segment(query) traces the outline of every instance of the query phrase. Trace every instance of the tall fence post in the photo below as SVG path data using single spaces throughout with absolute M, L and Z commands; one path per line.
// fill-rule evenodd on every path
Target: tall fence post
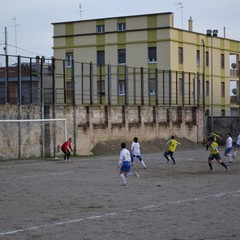
M 182 98 L 182 106 L 184 109 L 185 103 L 185 74 L 183 70 L 182 73 L 182 85 L 181 86 L 182 90 L 181 88 Z
M 18 86 L 18 115 L 18 119 L 21 119 L 22 117 L 22 112 L 21 114 L 22 107 L 21 109 L 22 101 L 21 97 L 22 98 L 21 76 L 21 58 L 19 55 L 17 58 L 17 70 Z M 19 147 L 19 151 L 18 158 L 22 159 L 22 129 L 21 122 L 19 122 L 18 125 L 18 133 Z
M 62 60 L 63 74 L 63 84 L 64 90 L 63 88 L 64 96 L 64 103 L 66 104 L 67 95 L 66 90 L 66 60 Z
M 44 98 L 44 91 L 43 84 L 44 76 L 44 72 L 43 67 L 45 59 L 44 57 L 41 58 L 40 71 L 40 84 L 41 102 L 40 100 L 41 106 L 41 116 L 43 120 L 45 118 L 44 113 L 44 107 L 45 103 Z M 41 153 L 41 157 L 44 157 L 44 151 L 45 149 L 44 144 L 45 134 L 44 129 L 44 125 L 42 125 L 41 128 L 41 139 L 42 137 L 41 141 L 42 143 Z
M 108 89 L 108 105 L 111 105 L 111 66 L 109 63 L 107 67 L 108 71 L 107 69 L 108 73 L 107 77 L 108 85 L 107 83 Z
M 81 103 L 84 104 L 84 63 L 81 63 L 81 95 L 82 95 L 81 99 Z
M 55 80 L 56 82 L 55 75 L 55 58 L 53 58 L 51 59 L 52 63 L 52 89 L 53 87 L 52 91 L 52 95 L 53 95 L 52 99 L 54 108 L 54 112 L 55 112 L 56 96 L 56 84 Z
M 93 64 L 94 63 L 90 62 L 90 104 L 92 107 L 93 103 Z
M 76 100 L 75 91 L 76 93 L 75 88 L 76 88 L 75 83 L 75 68 L 74 59 L 72 59 L 72 64 L 71 79 L 72 93 L 72 104 L 74 105 L 76 104 Z
M 133 100 L 135 106 L 136 104 L 136 69 L 134 66 L 133 71 L 133 94 L 134 102 Z
M 197 107 L 201 106 L 200 105 L 200 92 L 201 94 L 200 87 L 200 75 L 198 71 L 197 74 Z
M 129 103 L 129 92 L 128 83 L 129 85 L 128 80 L 128 68 L 126 65 L 124 69 L 125 70 L 124 75 L 125 73 L 125 84 L 126 82 L 125 87 L 126 88 L 125 91 L 126 89 L 125 94 L 125 105 L 128 105 Z
M 32 66 L 33 66 L 32 62 L 32 58 L 30 58 L 30 102 L 32 105 L 33 101 L 33 75 Z M 36 65 L 38 64 L 40 63 L 36 63 Z
M 158 70 L 156 67 L 155 72 L 155 104 L 157 107 L 159 103 L 158 100 Z
M 99 98 L 100 102 L 100 105 L 102 105 L 102 65 L 100 65 L 99 68 L 100 68 L 99 71 L 100 76 L 99 77 L 99 96 L 100 100 Z
M 172 72 L 173 71 L 169 70 L 169 108 L 173 107 L 172 106 Z
M 9 66 L 9 57 L 7 54 L 5 57 L 5 97 L 6 95 L 5 100 L 6 98 L 5 102 L 8 103 L 9 103 L 9 68 L 8 70 Z
M 52 62 L 52 84 L 53 88 L 52 92 L 53 96 L 53 118 L 56 118 L 56 76 L 55 71 L 56 73 L 55 64 L 56 64 L 55 59 L 53 56 L 51 60 Z M 57 152 L 57 148 L 56 148 L 57 143 L 56 134 L 56 126 L 57 125 L 53 124 L 54 133 L 53 140 L 53 151 L 54 157 L 56 156 Z
M 144 70 L 142 66 L 141 68 L 141 104 L 143 107 L 144 103 Z
M 165 105 L 165 71 L 164 69 L 162 73 L 163 75 L 163 81 L 162 79 L 163 83 L 163 89 L 162 93 L 163 97 L 163 105 Z
M 17 70 L 18 86 L 18 105 L 21 106 L 22 104 L 22 91 L 21 76 L 21 57 L 19 56 L 16 58 L 18 59 L 17 62 L 18 60 L 17 66 Z
M 76 124 L 77 126 L 76 119 L 76 89 L 75 72 L 75 63 L 73 58 L 72 61 L 72 73 L 71 77 L 73 92 L 72 107 L 73 105 L 73 133 L 74 137 L 73 135 L 74 154 L 76 154 L 76 150 L 77 142 L 76 140 L 77 136 L 77 128 Z

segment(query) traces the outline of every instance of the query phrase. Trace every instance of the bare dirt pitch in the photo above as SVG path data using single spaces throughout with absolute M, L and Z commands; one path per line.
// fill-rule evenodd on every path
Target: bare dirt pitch
M 65 163 L 62 159 L 54 160 L 24 160 L 0 162 L 0 240 L 50 240 L 54 239 L 75 240 L 146 240 L 221 240 L 240 239 L 240 216 L 239 212 L 240 206 L 240 154 L 231 166 L 227 174 L 222 167 L 214 162 L 214 173 L 208 174 L 207 158 L 209 153 L 203 147 L 199 146 L 191 150 L 178 147 L 175 156 L 177 165 L 167 164 L 162 151 L 158 153 L 142 153 L 147 166 L 146 170 L 142 169 L 141 164 L 136 161 L 134 169 L 139 173 L 140 178 L 127 178 L 127 186 L 121 186 L 117 166 L 119 148 L 115 155 L 72 158 L 70 163 Z M 227 162 L 222 153 L 222 148 L 221 157 Z

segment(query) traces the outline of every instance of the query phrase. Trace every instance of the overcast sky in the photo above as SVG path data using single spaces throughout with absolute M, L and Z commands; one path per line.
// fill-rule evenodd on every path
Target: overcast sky
M 224 26 L 226 30 L 226 37 L 240 41 L 240 21 L 239 16 L 240 0 L 204 0 L 200 1 L 188 0 L 184 0 L 180 1 L 176 0 L 115 0 L 43 0 L 39 1 L 31 0 L 5 0 L 0 9 L 0 54 L 4 54 L 5 32 L 5 27 L 7 27 L 8 54 L 28 56 L 37 56 L 35 55 L 50 57 L 53 55 L 52 50 L 53 43 L 52 39 L 53 33 L 53 28 L 52 23 L 70 21 L 101 18 L 120 16 L 136 15 L 152 13 L 173 12 L 174 16 L 175 27 L 186 29 L 188 28 L 188 20 L 191 16 L 193 20 L 193 30 L 196 32 L 205 33 L 207 29 L 218 29 L 219 36 L 223 36 Z

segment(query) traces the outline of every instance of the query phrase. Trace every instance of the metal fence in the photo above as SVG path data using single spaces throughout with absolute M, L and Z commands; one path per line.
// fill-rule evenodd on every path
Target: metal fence
M 55 59 L 49 59 L 37 57 L 33 58 L 20 56 L 0 55 L 0 104 L 4 104 L 8 103 L 21 105 L 26 104 L 46 104 L 99 105 L 130 105 L 177 106 L 199 106 L 204 105 L 204 75 L 199 73 L 182 72 L 170 70 L 163 70 L 155 68 L 143 68 L 131 67 L 124 65 L 99 65 L 92 63 L 87 63 Z

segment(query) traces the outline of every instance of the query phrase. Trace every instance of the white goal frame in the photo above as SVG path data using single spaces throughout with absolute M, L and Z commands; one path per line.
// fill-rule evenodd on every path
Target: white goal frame
M 57 122 L 63 122 L 63 128 L 64 139 L 65 141 L 68 139 L 67 124 L 66 118 L 57 118 L 53 119 L 12 119 L 0 120 L 0 123 L 20 123 L 18 124 L 29 122 L 38 122 L 42 124 L 46 124 L 52 122 L 55 124 Z M 20 158 L 21 159 L 23 154 L 22 143 L 22 137 L 20 132 L 19 136 L 19 140 L 18 138 L 19 143 L 18 158 Z M 21 132 L 21 124 L 19 127 L 19 131 Z M 55 156 L 56 152 L 54 149 L 54 158 Z M 0 140 L 4 141 L 4 139 L 0 139 Z M 41 151 L 44 152 L 44 149 Z M 40 156 L 43 157 L 45 156 Z M 43 143 L 42 145 L 44 145 Z M 55 128 L 55 125 L 54 126 Z M 44 136 L 44 133 L 43 134 Z M 10 158 L 11 160 L 11 157 Z

